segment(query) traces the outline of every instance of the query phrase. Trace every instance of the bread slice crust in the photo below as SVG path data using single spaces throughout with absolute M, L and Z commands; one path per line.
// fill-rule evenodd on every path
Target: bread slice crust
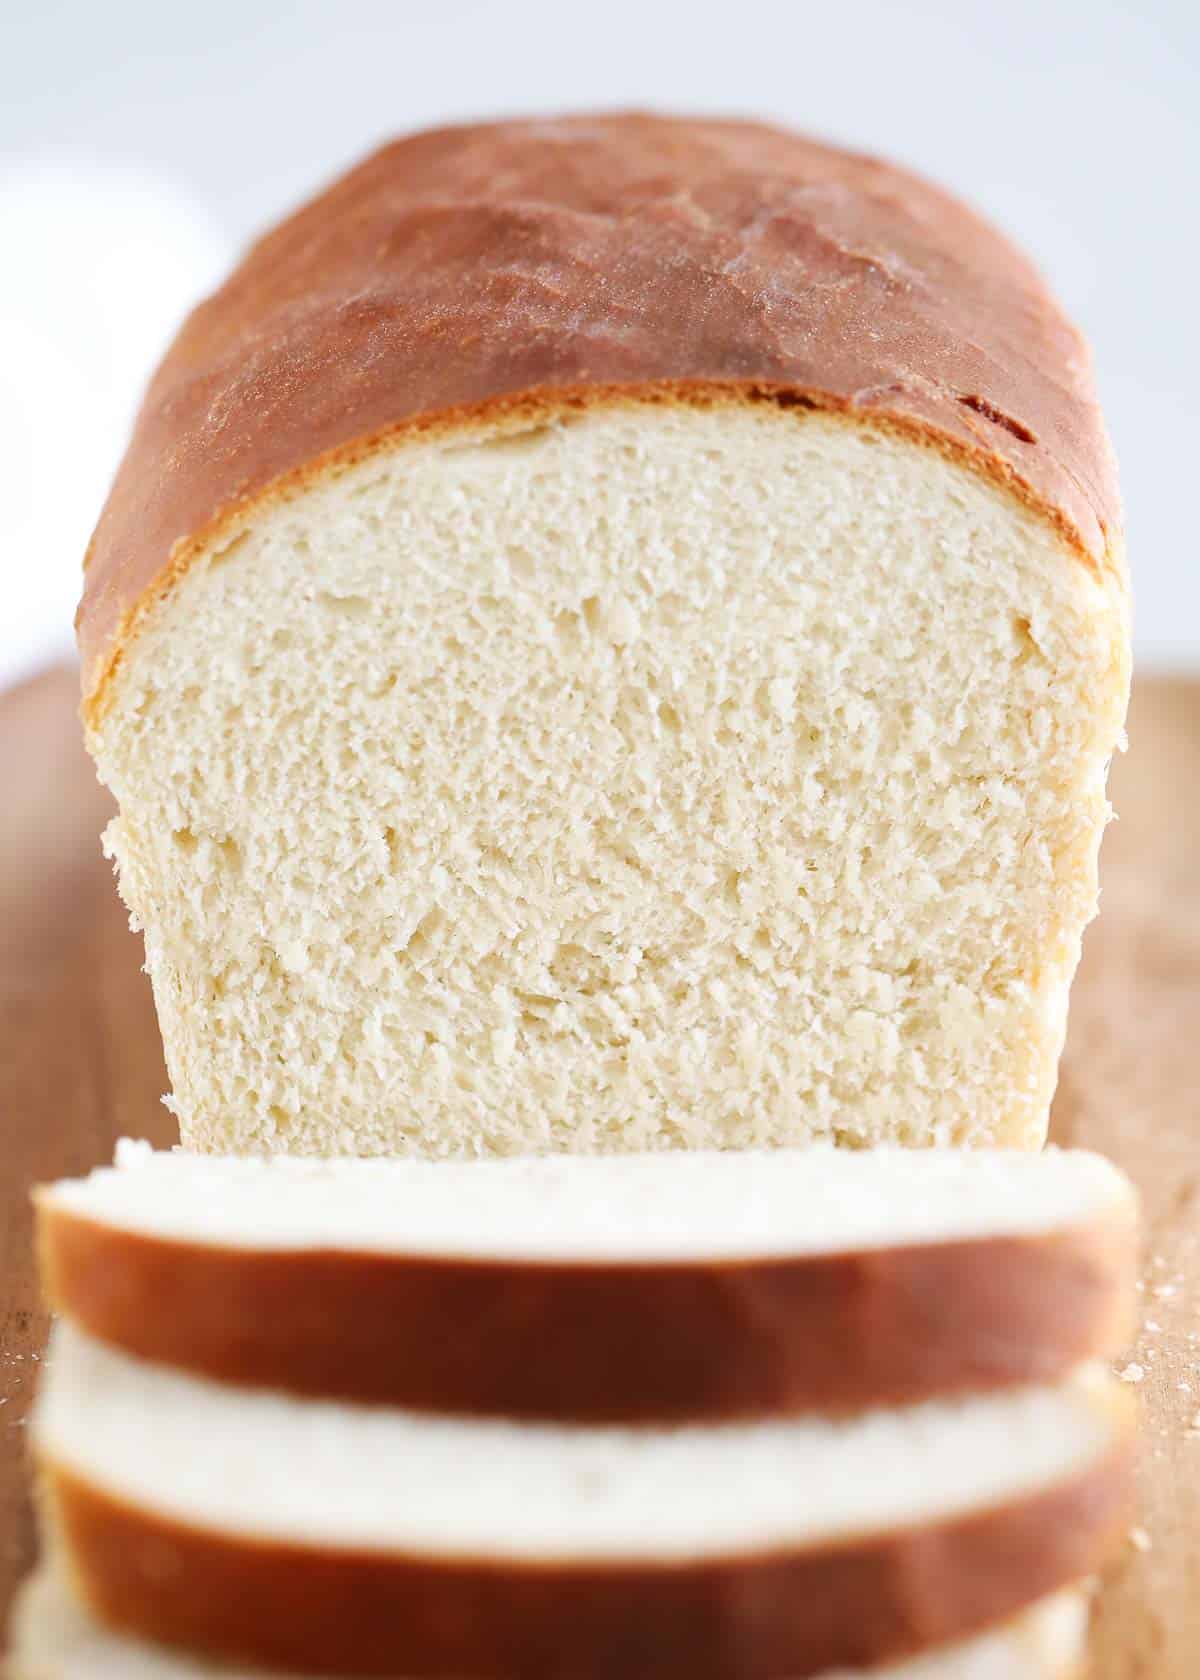
M 281 1389 L 295 1394 L 451 1413 L 594 1423 L 713 1421 L 819 1412 L 834 1414 L 1055 1380 L 1083 1361 L 1113 1354 L 1128 1336 L 1136 1244 L 1131 1208 L 1115 1205 L 1081 1224 L 1059 1230 L 824 1254 L 679 1262 L 555 1262 L 309 1249 L 282 1251 L 174 1239 L 108 1225 L 50 1202 L 42 1201 L 38 1218 L 42 1276 L 50 1305 L 92 1336 L 137 1357 L 226 1383 Z
M 52 1461 L 43 1470 L 54 1532 L 70 1561 L 78 1589 L 100 1621 L 114 1630 L 218 1657 L 312 1674 L 462 1676 L 502 1680 L 517 1672 L 533 1680 L 648 1680 L 665 1672 L 700 1680 L 765 1680 L 880 1664 L 981 1631 L 1102 1566 L 1127 1525 L 1132 1475 L 1130 1441 L 1123 1437 L 1083 1472 L 1010 1504 L 895 1533 L 859 1536 L 833 1546 L 660 1564 L 517 1563 L 321 1548 L 211 1532 L 123 1502 Z
M 107 1633 L 80 1605 L 53 1566 L 45 1566 L 22 1589 L 14 1612 L 10 1680 L 174 1680 L 266 1680 L 263 1670 L 212 1664 L 190 1654 Z M 969 1641 L 927 1651 L 899 1665 L 871 1670 L 871 1680 L 995 1680 L 999 1673 L 1012 1680 L 1072 1680 L 1078 1674 L 1087 1619 L 1086 1604 L 1079 1590 L 1068 1590 L 1038 1603 L 1008 1622 Z M 822 1676 L 819 1680 L 860 1680 L 858 1675 L 842 1670 Z

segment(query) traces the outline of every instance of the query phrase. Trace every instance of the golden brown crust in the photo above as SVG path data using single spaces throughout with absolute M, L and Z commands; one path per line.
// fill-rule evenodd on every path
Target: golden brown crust
M 535 1564 L 330 1550 L 207 1532 L 128 1506 L 56 1466 L 46 1469 L 53 1523 L 84 1593 L 98 1618 L 118 1630 L 216 1655 L 308 1673 L 501 1680 L 660 1680 L 675 1673 L 693 1680 L 799 1680 L 830 1668 L 870 1666 L 969 1636 L 1099 1568 L 1122 1538 L 1129 1518 L 1132 1452 L 1126 1439 L 1080 1475 L 1009 1504 L 909 1530 L 802 1550 L 659 1564 Z
M 93 539 L 78 622 L 87 715 L 98 718 L 106 683 L 143 614 L 204 546 L 256 503 L 423 429 L 620 400 L 762 401 L 829 410 L 902 430 L 955 454 L 1035 506 L 1091 564 L 1118 564 L 1119 501 L 1113 460 L 1096 402 L 1085 348 L 1028 262 L 990 227 L 934 187 L 878 160 L 844 153 L 760 124 L 620 114 L 426 131 L 386 146 L 260 241 L 217 294 L 193 313 L 155 376 Z
M 43 1284 L 51 1305 L 95 1338 L 131 1354 L 217 1380 L 329 1398 L 454 1413 L 503 1415 L 568 1422 L 696 1421 L 856 1410 L 1054 1380 L 1082 1361 L 1115 1353 L 1128 1338 L 1136 1258 L 1134 1224 L 1120 1207 L 1091 1224 L 1043 1235 L 970 1240 L 842 1254 L 713 1262 L 612 1264 L 492 1261 L 321 1250 L 277 1252 L 185 1242 L 114 1229 L 42 1201 L 38 1218 Z

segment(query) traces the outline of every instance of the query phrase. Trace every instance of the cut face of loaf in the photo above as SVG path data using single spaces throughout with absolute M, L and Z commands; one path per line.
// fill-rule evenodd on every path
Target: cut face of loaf
M 620 116 L 442 131 L 390 146 L 266 239 L 185 329 L 156 379 L 93 544 L 80 620 L 90 744 L 121 809 L 108 841 L 146 950 L 184 1142 L 210 1150 L 457 1155 L 837 1142 L 1037 1144 L 1042 1139 L 1082 930 L 1094 908 L 1107 760 L 1120 739 L 1129 661 L 1116 483 L 1082 345 L 1023 258 L 963 209 L 900 171 L 757 126 Z
M 438 1411 L 580 1422 L 695 1421 L 853 1410 L 1055 1380 L 1083 1360 L 1116 1354 L 1129 1333 L 1136 1255 L 1135 1199 L 1127 1181 L 1101 1158 L 1083 1153 L 799 1150 L 449 1162 L 218 1159 L 125 1144 L 112 1168 L 38 1193 L 42 1285 L 52 1306 L 94 1337 L 139 1357 L 238 1385 Z
M 564 1429 L 302 1401 L 202 1381 L 129 1359 L 60 1325 L 39 1394 L 33 1436 L 53 1541 L 89 1604 L 115 1629 L 243 1661 L 327 1673 L 551 1679 L 570 1643 L 580 1680 L 648 1680 L 668 1668 L 697 1680 L 759 1680 L 886 1661 L 981 1631 L 1100 1567 L 1128 1522 L 1132 1416 L 1121 1386 L 1087 1370 L 1062 1386 L 820 1422 L 664 1430 Z
M 855 424 L 746 404 L 704 410 L 628 404 L 521 432 L 479 427 L 388 451 L 257 517 L 235 541 L 195 565 L 140 637 L 97 741 L 101 770 L 122 804 L 108 841 L 145 944 L 184 1141 L 205 1148 L 448 1155 L 835 1141 L 1037 1144 L 1042 1138 L 1082 929 L 1094 907 L 1106 764 L 1121 722 L 1117 609 L 1105 584 L 1014 501 L 928 448 Z
M 137 1641 L 106 1630 L 72 1596 L 62 1583 L 46 1570 L 24 1588 L 15 1611 L 13 1647 L 8 1671 L 12 1680 L 271 1680 L 265 1671 L 211 1661 Z M 1082 1655 L 1087 1606 L 1079 1592 L 1063 1592 L 1037 1604 L 1008 1623 L 964 1643 L 932 1651 L 894 1665 L 872 1669 L 869 1676 L 846 1670 L 825 1673 L 819 1680 L 1074 1680 Z M 275 1680 L 298 1680 L 297 1675 L 274 1670 Z

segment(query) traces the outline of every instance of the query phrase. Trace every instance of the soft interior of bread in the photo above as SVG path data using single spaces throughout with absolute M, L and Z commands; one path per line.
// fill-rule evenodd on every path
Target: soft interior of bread
M 1019 1499 L 1099 1463 L 1124 1427 L 1124 1414 L 1101 1375 L 1088 1368 L 1063 1385 L 858 1414 L 848 1419 L 664 1428 L 571 1427 L 454 1417 L 287 1397 L 273 1392 L 236 1389 L 123 1355 L 60 1323 L 34 1421 L 38 1455 L 129 1504 L 217 1532 L 306 1543 L 501 1559 L 687 1559 L 888 1532 Z
M 709 1260 L 742 1256 L 822 1254 L 1044 1232 L 1104 1221 L 1120 1230 L 1134 1219 L 1133 1191 L 1124 1176 L 1103 1158 L 1087 1152 L 1053 1150 L 1041 1155 L 992 1151 L 910 1150 L 838 1151 L 828 1146 L 772 1151 L 536 1157 L 466 1161 L 257 1159 L 160 1152 L 127 1140 L 118 1150 L 119 1165 L 38 1193 L 40 1205 L 143 1234 L 244 1249 L 330 1249 L 543 1260 Z
M 22 1591 L 15 1611 L 13 1649 L 9 1669 L 10 1680 L 207 1680 L 263 1680 L 262 1672 L 162 1649 L 105 1630 L 78 1602 L 58 1575 L 45 1567 Z M 1071 1673 L 1080 1656 L 1086 1611 L 1081 1593 L 1070 1591 L 1042 1600 L 1011 1622 L 971 1640 L 926 1653 L 902 1663 L 871 1670 L 871 1680 L 1056 1680 Z M 819 1680 L 857 1680 L 851 1671 L 838 1671 Z
M 1036 1144 L 1042 1138 L 1082 929 L 1094 908 L 1106 769 L 1124 707 L 1124 603 L 1047 525 L 1003 490 L 922 443 L 846 420 L 753 402 L 711 408 L 626 402 L 545 423 L 442 430 L 323 476 L 212 545 L 150 616 L 123 660 L 93 746 L 121 808 L 108 840 L 146 949 L 184 1141 L 213 1149 L 460 1154 L 774 1144 L 800 1141 Z

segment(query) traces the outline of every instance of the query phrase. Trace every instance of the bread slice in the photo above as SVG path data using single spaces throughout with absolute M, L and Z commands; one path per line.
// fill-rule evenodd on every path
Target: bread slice
M 453 1162 L 212 1158 L 123 1143 L 116 1167 L 37 1192 L 42 1282 L 50 1303 L 95 1337 L 139 1356 L 228 1382 L 425 1409 L 590 1422 L 713 1418 L 849 1410 L 1053 1379 L 1085 1359 L 1115 1354 L 1130 1334 L 1136 1255 L 1135 1196 L 1126 1178 L 1097 1155 L 1070 1153 L 798 1150 Z
M 390 145 L 258 243 L 228 283 L 191 318 L 156 376 L 92 544 L 79 622 L 89 743 L 121 809 L 107 839 L 147 955 L 184 1142 L 209 1150 L 467 1155 L 840 1141 L 1036 1145 L 1043 1137 L 1081 933 L 1094 908 L 1107 761 L 1121 739 L 1128 675 L 1127 594 L 1115 477 L 1084 347 L 1024 258 L 959 204 L 902 171 L 756 124 L 612 115 L 440 130 Z
M 14 1615 L 13 1647 L 8 1668 L 9 1680 L 264 1680 L 266 1671 L 204 1659 L 121 1636 L 102 1627 L 51 1572 L 43 1571 L 22 1589 Z M 1079 1591 L 1067 1591 L 1042 1601 L 1008 1622 L 968 1641 L 870 1671 L 869 1680 L 1071 1680 L 1079 1673 L 1087 1616 L 1085 1599 Z M 868 1680 L 862 1671 L 827 1672 L 823 1680 Z M 294 1670 L 290 1677 L 275 1670 L 276 1680 L 299 1680 Z
M 639 1680 L 674 1672 L 700 1680 L 761 1680 L 886 1661 L 971 1635 L 1098 1568 L 1128 1523 L 1132 1415 L 1120 1386 L 1088 1370 L 1062 1386 L 862 1415 L 849 1420 L 670 1429 L 568 1429 L 337 1405 L 227 1387 L 140 1362 L 60 1326 L 34 1419 L 34 1438 L 52 1538 L 88 1601 L 107 1624 L 131 1634 L 258 1664 L 355 1674 L 542 1678 L 562 1674 L 565 1649 L 580 1680 Z

